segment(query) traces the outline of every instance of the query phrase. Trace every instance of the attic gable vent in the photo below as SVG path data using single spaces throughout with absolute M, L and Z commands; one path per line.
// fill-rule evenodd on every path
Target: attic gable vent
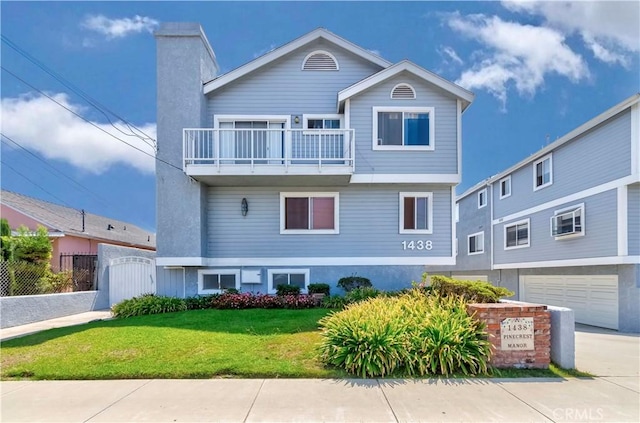
M 391 99 L 415 99 L 416 97 L 415 91 L 411 85 L 402 83 L 395 86 L 392 90 L 391 95 Z
M 339 70 L 338 63 L 336 59 L 332 54 L 325 51 L 319 51 L 315 51 L 306 56 L 303 62 L 302 69 L 304 71 L 335 71 Z

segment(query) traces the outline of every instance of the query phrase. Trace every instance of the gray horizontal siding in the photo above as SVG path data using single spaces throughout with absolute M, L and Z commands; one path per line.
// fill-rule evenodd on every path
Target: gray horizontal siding
M 490 203 L 478 210 L 477 194 L 480 190 L 477 191 L 459 201 L 459 221 L 457 225 L 458 253 L 455 270 L 467 270 L 490 269 L 491 264 L 490 260 L 491 238 L 491 224 Z M 468 235 L 484 231 L 484 254 L 468 255 Z M 486 189 L 489 196 L 490 190 Z
M 498 264 L 542 261 L 576 259 L 617 256 L 617 215 L 616 210 L 617 190 L 613 189 L 584 199 L 541 211 L 528 216 L 530 220 L 530 247 L 511 250 L 504 250 L 504 226 L 526 218 L 521 218 L 494 226 L 494 264 Z M 581 203 L 585 203 L 584 228 L 585 236 L 555 240 L 551 235 L 550 226 L 550 218 L 556 210 L 572 206 Z
M 457 174 L 457 100 L 439 89 L 408 73 L 404 72 L 375 86 L 351 99 L 351 127 L 355 129 L 356 139 L 356 173 L 418 173 Z M 373 150 L 372 106 L 435 107 L 435 151 L 403 151 Z M 416 100 L 390 100 L 390 93 L 394 86 L 402 81 L 411 84 L 416 92 Z
M 631 171 L 630 146 L 631 129 L 630 112 L 627 110 L 577 138 L 553 151 L 553 184 L 537 191 L 533 191 L 533 163 L 529 164 L 512 173 L 512 195 L 500 201 L 498 189 L 494 189 L 495 219 L 577 192 L 629 175 Z
M 633 184 L 628 187 L 628 208 L 627 212 L 628 220 L 628 255 L 640 255 L 640 184 Z
M 451 257 L 451 203 L 450 188 L 441 186 L 412 186 L 401 187 L 316 187 L 301 189 L 286 187 L 281 188 L 241 187 L 209 187 L 208 210 L 208 256 L 215 258 L 314 257 Z M 280 193 L 293 191 L 316 192 L 339 192 L 339 234 L 320 235 L 316 234 L 302 235 L 280 234 Z M 433 192 L 433 235 L 399 234 L 399 191 Z M 402 241 L 432 240 L 434 246 L 431 251 L 402 250 Z M 245 218 L 240 212 L 241 198 L 248 198 L 249 212 Z
M 308 113 L 337 113 L 337 92 L 381 70 L 378 66 L 364 60 L 341 48 L 322 40 L 317 40 L 268 65 L 241 78 L 209 94 L 208 106 L 209 124 L 213 126 L 213 116 L 217 114 L 272 114 L 288 115 Z M 336 57 L 340 67 L 339 71 L 301 71 L 303 59 L 311 52 L 319 49 L 328 51 Z

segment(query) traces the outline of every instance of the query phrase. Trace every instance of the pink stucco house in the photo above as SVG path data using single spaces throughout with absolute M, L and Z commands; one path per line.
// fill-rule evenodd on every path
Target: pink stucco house
M 10 191 L 2 190 L 0 199 L 1 209 L 0 216 L 7 219 L 12 230 L 23 224 L 34 231 L 39 225 L 46 227 L 53 244 L 52 260 L 51 264 L 53 269 L 60 269 L 63 265 L 63 259 L 75 255 L 97 255 L 97 245 L 101 243 L 154 250 L 156 245 L 155 234 L 144 230 L 132 224 L 101 216 L 16 193 Z

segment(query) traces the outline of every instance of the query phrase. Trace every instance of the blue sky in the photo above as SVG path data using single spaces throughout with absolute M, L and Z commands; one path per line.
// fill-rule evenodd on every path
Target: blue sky
M 2 133 L 12 139 L 2 138 L 2 188 L 133 223 L 150 230 L 155 230 L 155 185 L 152 159 L 104 133 L 109 132 L 143 150 L 152 151 L 142 138 L 124 135 L 132 131 L 121 123 L 125 119 L 151 138 L 155 137 L 156 106 L 155 43 L 152 32 L 160 22 L 179 21 L 200 22 L 225 73 L 316 28 L 323 27 L 348 40 L 373 51 L 392 62 L 407 59 L 475 92 L 476 100 L 463 116 L 463 181 L 457 193 L 527 157 L 547 144 L 640 90 L 640 2 L 234 2 L 0 2 L 2 43 L 1 60 Z M 11 42 L 63 78 L 64 85 L 10 47 Z M 119 117 L 109 115 L 118 132 L 103 114 L 78 95 L 78 89 Z M 59 106 L 36 89 L 88 120 L 91 124 Z

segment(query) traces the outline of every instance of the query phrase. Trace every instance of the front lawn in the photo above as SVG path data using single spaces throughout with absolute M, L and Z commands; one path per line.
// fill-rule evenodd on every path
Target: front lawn
M 219 376 L 254 377 L 312 377 L 341 377 L 345 374 L 338 370 L 325 369 L 316 358 L 316 348 L 320 341 L 317 321 L 328 313 L 327 309 L 281 310 L 250 309 L 246 310 L 201 310 L 145 316 L 90 323 L 82 326 L 55 329 L 1 343 L 1 378 L 62 379 L 169 378 L 207 378 Z

